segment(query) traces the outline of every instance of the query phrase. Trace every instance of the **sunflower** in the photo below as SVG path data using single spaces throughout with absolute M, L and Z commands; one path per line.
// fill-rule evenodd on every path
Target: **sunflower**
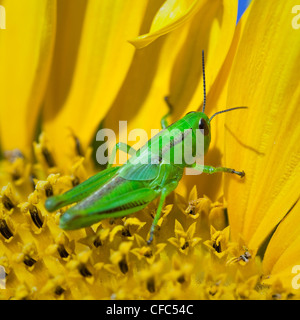
M 298 299 L 300 261 L 297 254 L 300 243 L 298 222 L 300 161 L 298 114 L 300 91 L 297 71 L 300 66 L 298 31 L 292 25 L 292 9 L 296 2 L 282 2 L 275 6 L 270 2 L 253 0 L 236 26 L 237 1 L 231 0 L 125 0 L 77 1 L 75 6 L 73 0 L 29 0 L 23 3 L 16 0 L 0 0 L 6 11 L 6 30 L 0 30 L 0 139 L 1 143 L 0 182 L 0 299 Z M 49 214 L 44 205 L 47 198 L 70 189 L 102 169 L 95 161 L 98 146 L 104 142 L 97 138 L 98 129 L 108 128 L 117 133 L 117 140 L 127 142 L 126 130 L 119 130 L 119 121 L 127 121 L 127 131 L 140 127 L 148 132 L 159 127 L 160 119 L 169 111 L 163 99 L 167 94 L 174 109 L 170 117 L 174 122 L 191 110 L 201 110 L 203 102 L 202 49 L 205 53 L 207 100 L 206 112 L 210 115 L 227 107 L 248 106 L 248 110 L 241 110 L 218 116 L 212 121 L 212 142 L 204 163 L 216 166 L 224 165 L 246 171 L 244 179 L 223 174 L 194 176 L 184 176 L 176 190 L 166 200 L 153 242 L 149 245 L 146 240 L 158 203 L 154 201 L 140 212 L 121 218 L 103 220 L 89 227 L 68 231 L 59 228 L 59 220 L 65 208 Z M 142 138 L 134 143 L 137 148 L 146 142 Z

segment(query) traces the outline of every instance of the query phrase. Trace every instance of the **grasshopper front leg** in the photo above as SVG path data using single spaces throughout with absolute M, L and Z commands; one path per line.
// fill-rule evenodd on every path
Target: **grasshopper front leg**
M 168 113 L 162 117 L 161 121 L 161 125 L 162 129 L 166 129 L 164 128 L 168 127 L 168 124 L 167 117 L 171 115 L 173 111 L 173 107 L 169 100 L 169 97 L 167 96 L 166 95 L 164 99 L 169 109 Z
M 193 168 L 197 170 L 201 171 L 208 174 L 211 174 L 219 172 L 223 172 L 235 174 L 239 175 L 241 178 L 245 176 L 245 172 L 243 171 L 236 171 L 235 169 L 224 167 L 215 167 L 206 165 L 202 165 L 196 164 Z

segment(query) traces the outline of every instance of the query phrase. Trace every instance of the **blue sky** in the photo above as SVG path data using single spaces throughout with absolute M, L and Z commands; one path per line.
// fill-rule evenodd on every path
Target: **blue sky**
M 238 11 L 237 22 L 238 22 L 243 13 L 246 9 L 250 1 L 248 0 L 238 0 Z

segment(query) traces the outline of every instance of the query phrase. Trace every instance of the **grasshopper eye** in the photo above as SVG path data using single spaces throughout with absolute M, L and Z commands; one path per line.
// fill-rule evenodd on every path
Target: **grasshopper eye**
M 204 130 L 204 136 L 207 136 L 209 133 L 209 128 L 207 123 L 202 117 L 199 122 L 199 129 L 202 130 L 200 129 Z

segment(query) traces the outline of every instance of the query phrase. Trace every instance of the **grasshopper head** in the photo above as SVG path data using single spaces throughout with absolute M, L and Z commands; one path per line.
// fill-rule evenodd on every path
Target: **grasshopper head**
M 194 134 L 196 130 L 200 130 L 202 137 L 203 135 L 204 143 L 204 153 L 206 153 L 209 147 L 211 139 L 211 133 L 210 120 L 207 115 L 203 112 L 196 112 L 192 111 L 192 112 L 187 113 L 185 117 L 184 118 L 187 123 L 188 123 L 190 128 L 192 128 Z
M 248 107 L 242 106 L 238 107 L 236 107 L 219 111 L 214 114 L 209 118 L 203 111 L 201 112 L 196 112 L 194 111 L 187 113 L 185 117 L 184 116 L 185 121 L 189 124 L 189 128 L 192 128 L 193 132 L 196 132 L 197 129 L 200 129 L 201 134 L 203 135 L 204 141 L 204 153 L 206 153 L 209 147 L 211 139 L 211 124 L 210 126 L 211 121 L 216 115 L 230 111 L 236 110 L 239 109 L 245 109 Z

